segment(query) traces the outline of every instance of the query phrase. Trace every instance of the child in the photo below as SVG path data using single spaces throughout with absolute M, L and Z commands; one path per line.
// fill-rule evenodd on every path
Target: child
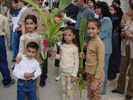
M 63 100 L 74 100 L 74 83 L 76 80 L 77 75 L 79 66 L 78 48 L 77 34 L 75 28 L 73 27 L 67 27 L 64 32 L 64 37 L 63 35 L 62 43 L 63 43 L 60 48 L 60 54 L 55 54 L 57 53 L 53 51 L 52 50 L 51 55 L 57 59 L 60 59 L 60 68 L 61 76 L 62 88 L 63 96 Z
M 39 35 L 40 34 L 36 32 L 37 26 L 37 20 L 35 16 L 33 15 L 28 15 L 25 19 L 25 24 L 27 31 L 27 33 L 21 36 L 20 39 L 19 52 L 17 56 L 16 62 L 19 63 L 23 54 L 25 53 L 25 49 L 27 44 L 32 41 L 36 42 L 39 46 L 39 49 L 36 56 L 35 55 L 35 59 L 39 62 L 40 66 L 42 63 L 42 58 L 44 54 L 44 50 L 43 52 L 44 49 L 42 37 Z M 37 78 L 36 80 L 37 92 L 37 97 L 39 100 L 39 79 L 41 78 Z
M 13 72 L 13 75 L 18 78 L 17 85 L 17 100 L 25 100 L 25 96 L 27 96 L 24 94 L 28 93 L 28 100 L 37 100 L 36 94 L 36 90 L 35 79 L 39 76 L 41 75 L 41 71 L 39 63 L 34 57 L 35 57 L 39 48 L 38 44 L 34 42 L 29 42 L 27 45 L 25 52 L 25 54 L 26 55 L 22 56 L 22 59 L 20 63 L 15 65 L 15 68 Z
M 121 38 L 120 36 L 121 32 L 120 25 L 120 21 L 121 21 L 119 16 L 119 12 L 118 8 L 114 5 L 111 5 L 110 8 L 111 18 L 113 27 L 112 32 L 112 53 L 109 60 L 109 65 L 108 76 L 108 80 L 112 80 L 116 78 L 117 73 L 119 72 L 120 60 L 120 48 Z
M 90 20 L 89 19 L 88 26 L 88 35 L 89 35 L 91 39 L 88 44 L 87 48 L 86 59 L 86 68 L 88 84 L 87 87 L 88 93 L 87 98 L 88 96 L 88 100 L 102 100 L 101 95 L 102 90 L 103 86 L 104 78 L 104 63 L 105 53 L 105 49 L 104 45 L 102 41 L 98 35 L 98 34 L 100 31 L 101 25 L 99 20 L 95 18 Z M 83 59 L 83 53 L 80 53 L 80 58 L 82 57 Z

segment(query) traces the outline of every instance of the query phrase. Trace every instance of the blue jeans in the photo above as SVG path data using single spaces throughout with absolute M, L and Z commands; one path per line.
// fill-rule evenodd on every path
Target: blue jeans
M 12 38 L 13 28 L 14 27 L 10 26 L 10 49 L 12 52 Z
M 108 73 L 109 63 L 110 54 L 105 54 L 105 62 L 104 71 L 105 77 L 103 87 L 102 94 L 106 94 L 106 90 L 108 77 Z
M 26 94 L 27 92 L 28 94 L 28 100 L 37 100 L 36 93 L 36 87 L 35 80 L 29 79 L 31 80 L 24 80 L 18 79 L 17 84 L 17 100 L 25 100 Z
M 2 74 L 3 78 L 2 82 L 3 82 L 4 85 L 7 85 L 11 83 L 11 79 L 10 72 L 8 68 L 7 56 L 6 51 L 5 40 L 4 36 L 0 36 L 0 70 Z
M 20 35 L 21 37 L 22 33 L 20 32 L 13 32 L 12 35 L 12 44 L 13 58 L 11 59 L 15 60 L 17 56 L 19 48 Z

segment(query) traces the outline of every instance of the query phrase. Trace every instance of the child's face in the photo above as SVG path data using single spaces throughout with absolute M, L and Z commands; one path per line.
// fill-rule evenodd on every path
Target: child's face
M 26 57 L 28 57 L 30 59 L 34 58 L 36 56 L 37 52 L 38 51 L 34 48 L 28 47 L 26 50 Z
M 89 22 L 88 25 L 88 29 L 87 27 L 88 34 L 90 37 L 94 37 L 98 35 L 97 34 L 100 32 L 100 28 L 99 28 L 95 25 L 97 24 L 93 22 Z
M 16 9 L 16 5 L 14 1 L 12 0 L 12 2 L 11 3 L 13 8 Z
M 100 16 L 102 15 L 102 11 L 101 8 L 96 8 L 96 14 Z
M 94 3 L 90 0 L 88 1 L 88 5 L 90 8 L 94 7 Z
M 116 12 L 113 7 L 110 7 L 109 12 L 110 10 L 111 15 L 114 15 Z
M 30 33 L 34 33 L 35 31 L 36 26 L 37 28 L 37 24 L 34 23 L 32 19 L 27 19 L 25 25 L 26 23 L 26 28 L 29 34 Z
M 22 7 L 23 2 L 18 1 L 17 5 L 19 8 L 23 8 Z
M 75 37 L 75 36 L 72 31 L 68 29 L 69 30 L 65 30 L 64 33 L 64 38 L 67 44 L 73 44 L 73 40 Z

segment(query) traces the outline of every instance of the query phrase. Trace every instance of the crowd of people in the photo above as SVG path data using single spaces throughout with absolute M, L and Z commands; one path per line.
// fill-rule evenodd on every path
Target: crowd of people
M 59 66 L 59 76 L 55 79 L 57 80 L 61 79 L 63 100 L 74 100 L 74 82 L 76 82 L 78 76 L 79 66 L 79 61 L 81 58 L 84 59 L 84 68 L 86 69 L 86 73 L 84 77 L 87 81 L 87 96 L 88 100 L 102 100 L 102 95 L 106 94 L 108 80 L 112 81 L 112 80 L 116 79 L 118 72 L 119 75 L 116 88 L 110 92 L 115 93 L 124 94 L 126 90 L 125 100 L 131 100 L 133 96 L 133 0 L 129 0 L 129 10 L 125 13 L 122 12 L 120 0 L 112 0 L 112 3 L 109 7 L 106 2 L 91 0 L 73 0 L 71 4 L 65 9 L 65 14 L 64 18 L 66 18 L 60 29 L 64 31 L 63 37 L 61 38 L 59 42 L 52 51 L 49 51 L 49 48 L 43 45 L 43 37 L 39 34 L 40 30 L 45 31 L 45 26 L 41 17 L 38 11 L 33 7 L 22 0 L 11 0 L 11 4 L 8 9 L 5 5 L 6 0 L 2 0 L 0 7 L 0 70 L 2 74 L 3 78 L 2 82 L 5 88 L 12 86 L 15 82 L 15 80 L 11 78 L 10 72 L 8 66 L 7 55 L 7 51 L 6 46 L 12 53 L 12 60 L 15 64 L 13 70 L 13 75 L 18 78 L 17 85 L 17 100 L 40 100 L 39 88 L 45 86 L 45 82 L 47 78 L 48 66 L 48 58 L 50 55 L 55 59 L 55 66 Z M 80 51 L 79 35 L 80 27 L 80 22 L 83 17 L 86 18 L 87 25 L 86 30 L 84 44 L 84 52 Z M 48 1 L 44 4 L 43 0 L 32 0 L 40 6 L 44 12 L 49 22 L 50 21 L 49 17 L 52 9 L 56 7 L 49 8 Z M 50 53 L 45 60 L 42 69 L 39 67 L 42 66 L 45 51 Z M 126 78 L 128 74 L 129 79 L 128 84 L 126 89 Z M 7 43 L 5 43 L 5 38 L 6 40 Z

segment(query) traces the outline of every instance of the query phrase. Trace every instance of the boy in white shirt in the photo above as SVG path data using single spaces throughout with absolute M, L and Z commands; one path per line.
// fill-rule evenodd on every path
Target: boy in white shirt
M 13 72 L 13 75 L 18 78 L 17 85 L 17 100 L 25 100 L 25 96 L 27 96 L 24 94 L 28 93 L 28 100 L 37 100 L 36 93 L 36 88 L 35 79 L 39 76 L 41 75 L 41 71 L 39 63 L 36 59 L 33 58 L 35 57 L 37 52 L 39 48 L 38 44 L 34 42 L 29 42 L 27 45 L 27 47 L 25 51 L 25 55 L 21 57 L 23 58 L 22 59 L 20 63 L 15 65 L 15 68 Z

